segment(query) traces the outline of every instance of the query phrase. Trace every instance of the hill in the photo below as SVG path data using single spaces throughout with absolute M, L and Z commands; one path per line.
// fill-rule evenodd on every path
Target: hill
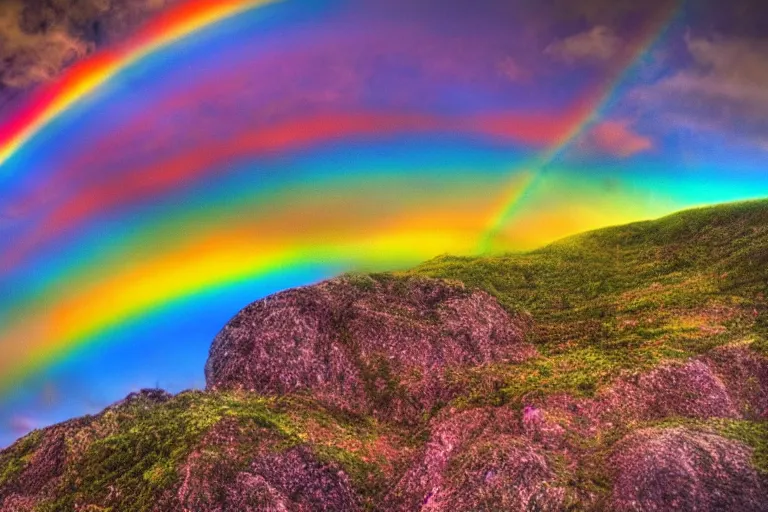
M 156 389 L 134 394 L 101 413 L 33 432 L 0 454 L 0 509 L 9 511 L 448 510 L 768 510 L 768 200 L 687 211 L 658 220 L 584 233 L 530 253 L 478 258 L 439 257 L 407 272 L 344 276 L 317 285 L 283 292 L 245 307 L 214 339 L 206 369 L 207 389 L 171 396 Z
M 525 311 L 536 320 L 530 337 L 545 357 L 529 366 L 531 373 L 538 373 L 529 385 L 516 386 L 507 390 L 506 395 L 520 396 L 530 392 L 568 391 L 590 393 L 616 376 L 620 370 L 653 367 L 663 360 L 689 358 L 726 344 L 745 343 L 764 354 L 768 353 L 768 226 L 768 201 L 755 201 L 684 211 L 659 220 L 609 228 L 574 236 L 533 252 L 489 258 L 439 258 L 422 265 L 406 274 L 460 281 L 470 287 L 486 290 L 510 311 Z M 517 367 L 515 373 L 526 373 Z

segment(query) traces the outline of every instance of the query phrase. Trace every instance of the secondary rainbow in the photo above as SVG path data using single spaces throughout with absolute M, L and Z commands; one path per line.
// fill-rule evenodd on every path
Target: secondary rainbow
M 596 89 L 597 93 L 583 101 L 583 107 L 576 110 L 575 121 L 571 129 L 565 132 L 562 138 L 547 151 L 522 170 L 526 178 L 521 182 L 517 177 L 512 180 L 512 192 L 495 215 L 490 219 L 487 229 L 482 233 L 477 248 L 478 253 L 486 253 L 492 250 L 494 240 L 507 223 L 527 190 L 534 186 L 545 168 L 549 165 L 598 119 L 617 91 L 634 69 L 665 34 L 683 9 L 686 0 L 675 0 L 666 11 L 650 22 L 647 30 L 642 31 L 635 43 L 628 45 L 629 50 L 623 53 L 612 73 L 608 74 L 604 87 Z

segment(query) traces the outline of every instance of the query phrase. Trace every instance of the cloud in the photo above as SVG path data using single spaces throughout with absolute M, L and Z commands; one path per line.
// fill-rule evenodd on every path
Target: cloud
M 587 135 L 587 142 L 590 149 L 597 152 L 611 155 L 622 158 L 627 158 L 652 149 L 654 145 L 651 139 L 635 132 L 628 121 L 624 120 L 606 120 L 597 124 L 591 129 Z
M 500 75 L 512 82 L 518 83 L 523 82 L 527 82 L 531 77 L 530 71 L 519 65 L 515 60 L 510 57 L 506 57 L 497 64 L 497 68 Z
M 49 80 L 56 76 L 65 65 L 86 55 L 91 49 L 88 44 L 69 35 L 62 28 L 54 27 L 44 33 L 28 33 L 22 30 L 21 25 L 23 6 L 20 2 L 13 1 L 0 6 L 0 83 L 8 87 L 21 88 Z
M 118 41 L 153 13 L 166 5 L 170 0 L 7 0 L 0 3 L 0 88 L 23 89 L 54 79 L 68 65 L 90 54 L 100 46 Z
M 758 146 L 764 146 L 768 136 L 768 39 L 730 38 L 721 36 L 697 37 L 687 34 L 685 40 L 689 62 L 652 85 L 638 88 L 631 96 L 647 111 L 659 112 L 665 121 L 687 130 L 717 132 L 727 134 Z
M 605 26 L 596 26 L 590 30 L 553 42 L 545 48 L 545 53 L 555 59 L 569 63 L 584 61 L 606 61 L 615 56 L 621 45 L 621 40 L 611 29 Z
M 695 69 L 677 75 L 677 80 L 684 83 L 691 90 L 715 97 L 731 100 L 745 101 L 765 107 L 768 103 L 768 41 L 762 40 L 711 38 L 696 38 L 686 35 L 686 41 L 688 49 L 696 64 Z M 702 80 L 698 85 L 695 80 Z

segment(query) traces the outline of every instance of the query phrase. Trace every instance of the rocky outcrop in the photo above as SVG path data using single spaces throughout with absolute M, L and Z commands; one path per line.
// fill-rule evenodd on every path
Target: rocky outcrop
M 710 433 L 693 431 L 683 428 L 640 430 L 618 444 L 610 461 L 615 468 L 615 478 L 610 509 L 620 511 L 730 511 L 757 512 L 768 511 L 768 488 L 751 463 L 752 452 L 741 443 Z
M 340 465 L 320 460 L 308 446 L 300 445 L 280 450 L 274 450 L 285 440 L 270 428 L 244 428 L 233 419 L 226 418 L 215 425 L 188 456 L 178 471 L 182 478 L 178 488 L 163 499 L 165 509 L 202 510 L 214 512 L 241 511 L 245 512 L 278 511 L 327 511 L 346 510 L 353 511 L 361 509 L 361 499 Z
M 649 372 L 618 380 L 613 386 L 600 395 L 599 403 L 603 406 L 603 414 L 606 420 L 611 420 L 618 424 L 634 421 L 651 421 L 670 417 L 709 418 L 715 417 L 732 418 L 740 417 L 739 412 L 725 385 L 707 362 L 700 360 L 693 360 L 683 363 L 669 363 Z
M 71 460 L 69 459 L 67 442 L 88 427 L 90 420 L 86 418 L 67 422 L 30 434 L 0 455 L 11 455 L 16 460 L 12 462 L 0 456 L 0 467 L 5 466 L 0 487 L 0 510 L 11 512 L 32 512 L 40 502 L 56 495 L 62 476 Z
M 308 447 L 297 447 L 278 453 L 264 453 L 256 456 L 244 470 L 233 473 L 220 465 L 204 469 L 196 457 L 181 468 L 185 477 L 169 509 L 179 506 L 186 510 L 203 510 L 211 512 L 237 511 L 242 512 L 285 511 L 351 511 L 361 510 L 361 498 L 352 487 L 348 477 L 340 467 L 320 462 Z
M 215 338 L 206 368 L 207 390 L 172 395 L 156 389 L 134 393 L 99 414 L 36 431 L 0 454 L 0 510 L 13 512 L 75 510 L 242 512 L 257 511 L 539 511 L 580 510 L 650 511 L 768 511 L 768 425 L 768 359 L 743 344 L 723 346 L 684 361 L 665 362 L 641 372 L 624 372 L 590 397 L 565 391 L 544 395 L 534 394 L 501 404 L 466 397 L 510 379 L 552 371 L 525 339 L 532 320 L 510 314 L 489 294 L 431 279 L 352 276 L 278 294 L 244 308 Z
M 249 305 L 227 324 L 214 340 L 206 367 L 207 388 L 212 390 L 245 389 L 264 394 L 310 393 L 313 397 L 349 411 L 370 413 L 389 420 L 414 421 L 435 407 L 448 402 L 461 390 L 449 379 L 452 371 L 495 363 L 519 362 L 536 355 L 535 349 L 524 341 L 526 322 L 524 318 L 511 317 L 488 293 L 467 290 L 460 286 L 423 278 L 393 278 L 347 277 L 281 293 Z
M 666 362 L 651 370 L 620 376 L 610 386 L 598 391 L 592 399 L 577 398 L 566 394 L 551 395 L 536 403 L 539 419 L 544 411 L 552 411 L 575 429 L 577 424 L 582 435 L 592 435 L 596 432 L 629 424 L 656 422 L 671 418 L 698 420 L 720 419 L 762 421 L 768 419 L 768 359 L 743 345 L 718 347 L 703 356 L 684 361 Z M 559 427 L 550 422 L 547 427 L 551 433 Z
M 391 510 L 409 511 L 504 510 L 559 510 L 565 493 L 555 482 L 556 477 L 543 447 L 526 436 L 518 413 L 508 408 L 483 408 L 447 414 L 433 423 L 429 440 L 413 465 L 390 493 L 387 500 Z

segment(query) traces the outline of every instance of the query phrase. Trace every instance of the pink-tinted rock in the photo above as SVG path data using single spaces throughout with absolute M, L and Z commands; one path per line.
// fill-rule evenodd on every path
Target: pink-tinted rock
M 708 353 L 704 359 L 713 369 L 723 383 L 740 413 L 745 417 L 751 419 L 768 419 L 768 359 L 743 346 L 727 346 L 717 348 Z
M 423 452 L 418 455 L 412 466 L 390 494 L 387 502 L 390 510 L 407 511 L 505 510 L 558 510 L 564 495 L 563 490 L 553 486 L 554 475 L 540 447 L 522 434 L 519 413 L 504 407 L 475 409 L 456 413 L 447 412 L 433 423 L 430 438 Z
M 166 402 L 171 399 L 173 395 L 161 389 L 142 389 L 142 390 L 128 394 L 124 399 L 117 402 L 108 407 L 107 410 L 113 410 L 132 405 L 138 405 L 146 408 Z
M 422 510 L 448 511 L 467 510 L 530 510 L 551 511 L 560 510 L 565 491 L 555 484 L 556 477 L 540 448 L 524 437 L 503 435 L 483 439 L 473 444 L 456 459 L 449 473 L 450 485 L 431 498 Z
M 0 500 L 0 510 L 7 512 L 34 512 L 35 508 L 39 501 L 39 499 L 35 497 L 16 494 L 11 494 L 3 500 Z
M 227 324 L 214 341 L 206 367 L 208 389 L 243 388 L 269 394 L 308 392 L 327 403 L 357 412 L 373 413 L 391 420 L 410 420 L 422 417 L 424 412 L 453 398 L 459 390 L 447 382 L 446 373 L 452 369 L 481 366 L 492 362 L 518 362 L 535 355 L 534 347 L 523 342 L 525 321 L 510 316 L 489 294 L 474 292 L 436 280 L 409 278 L 391 278 L 381 281 L 363 277 L 334 279 L 314 286 L 283 292 L 248 306 Z
M 768 367 L 766 359 L 744 346 L 723 347 L 686 362 L 668 362 L 642 374 L 624 374 L 592 397 L 532 393 L 523 397 L 523 405 L 469 408 L 485 391 L 494 392 L 518 376 L 513 365 L 537 354 L 524 340 L 531 319 L 508 314 L 491 296 L 434 280 L 389 277 L 347 277 L 279 294 L 246 307 L 216 337 L 206 369 L 209 389 L 172 396 L 154 389 L 133 393 L 100 414 L 46 428 L 0 453 L 0 511 L 26 512 L 51 506 L 79 510 L 130 510 L 136 492 L 142 499 L 135 509 L 172 512 L 363 510 L 393 511 L 600 510 L 636 511 L 697 510 L 768 511 L 768 481 L 755 468 L 750 447 L 715 434 L 735 425 L 754 438 L 768 407 Z M 649 428 L 679 417 L 695 419 L 690 428 Z M 260 398 L 253 394 L 294 395 L 280 399 Z M 236 389 L 255 393 L 218 393 Z M 736 424 L 721 418 L 748 420 Z M 166 418 L 173 428 L 163 431 Z
M 535 441 L 545 447 L 552 449 L 561 447 L 564 440 L 565 431 L 563 427 L 551 419 L 545 409 L 527 404 L 523 409 L 522 418 L 523 431 L 528 438 Z
M 431 433 L 427 443 L 405 475 L 390 494 L 389 502 L 393 504 L 393 510 L 417 510 L 431 502 L 440 491 L 449 485 L 445 483 L 445 473 L 449 463 L 469 442 L 481 435 L 491 422 L 497 411 L 491 408 L 479 408 L 455 413 L 448 411 L 444 412 L 443 419 L 437 417 L 432 423 Z M 516 427 L 515 421 L 508 421 L 508 426 L 512 429 Z
M 255 425 L 243 426 L 233 419 L 225 419 L 218 422 L 203 438 L 178 471 L 181 480 L 176 491 L 165 496 L 157 510 L 181 510 L 213 512 L 314 511 L 360 510 L 360 499 L 352 488 L 348 477 L 337 464 L 321 462 L 307 446 L 300 445 L 287 449 L 279 449 L 280 439 L 273 430 Z M 248 451 L 243 452 L 243 446 L 249 446 Z
M 683 364 L 671 363 L 629 379 L 620 379 L 598 398 L 606 420 L 621 423 L 629 421 L 647 421 L 673 417 L 710 418 L 714 417 L 735 418 L 740 416 L 737 408 L 723 383 L 706 362 L 699 360 L 692 360 Z
M 17 510 L 22 511 L 27 510 L 53 494 L 58 483 L 68 464 L 68 450 L 66 442 L 67 437 L 79 431 L 88 425 L 88 418 L 68 421 L 31 434 L 29 438 L 22 439 L 19 443 L 23 443 L 30 439 L 37 439 L 31 451 L 23 456 L 22 470 L 13 478 L 0 488 L 0 511 Z
M 768 510 L 768 489 L 751 462 L 752 451 L 739 442 L 727 439 L 711 433 L 694 431 L 683 428 L 641 430 L 631 435 L 616 446 L 610 462 L 616 473 L 611 500 L 610 510 L 623 511 L 663 512 L 670 511 L 710 511 L 763 512 Z
M 307 447 L 297 447 L 286 451 L 270 453 L 266 452 L 256 455 L 248 469 L 230 474 L 219 465 L 215 467 L 215 471 L 203 470 L 195 460 L 183 469 L 189 472 L 178 493 L 178 505 L 169 504 L 162 510 L 174 510 L 180 505 L 183 510 L 214 512 L 237 511 L 242 512 L 289 511 L 293 512 L 326 511 L 353 511 L 361 509 L 360 500 L 352 488 L 346 475 L 339 467 L 320 462 Z

